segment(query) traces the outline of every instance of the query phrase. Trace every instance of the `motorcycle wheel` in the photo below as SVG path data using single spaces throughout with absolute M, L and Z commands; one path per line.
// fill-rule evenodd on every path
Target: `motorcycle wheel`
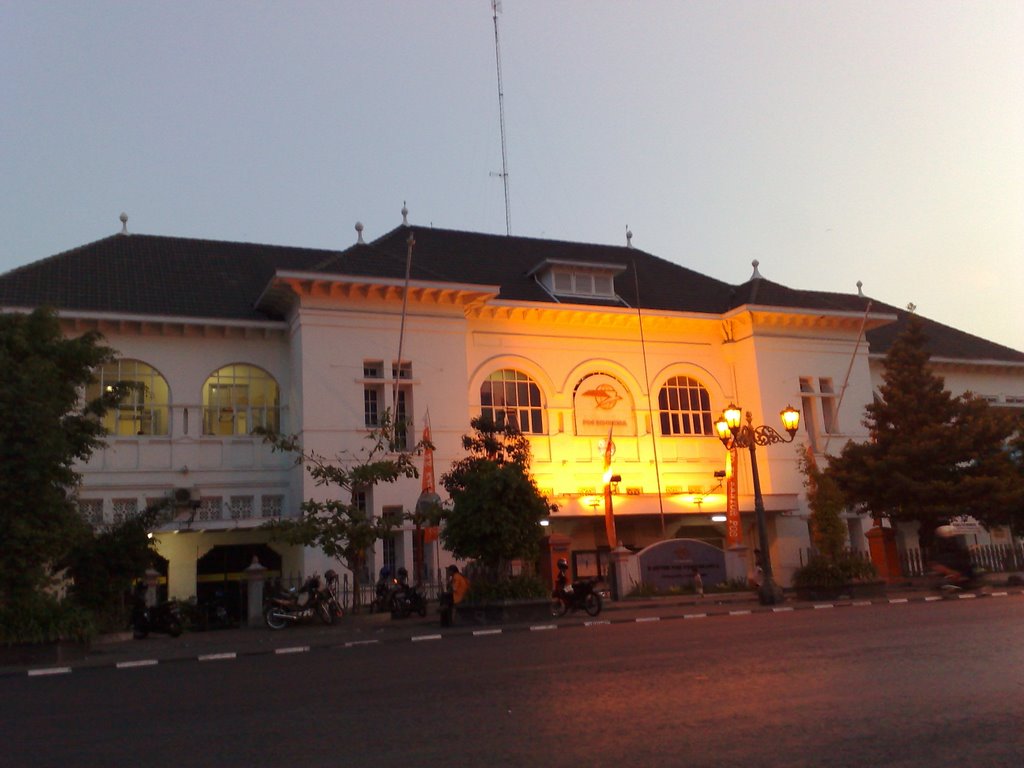
M 409 615 L 409 605 L 407 601 L 401 600 L 396 596 L 396 597 L 392 599 L 390 608 L 392 618 L 403 619 Z
M 418 602 L 416 609 L 419 616 L 424 618 L 427 614 L 427 610 L 426 601 L 421 598 Z
M 568 609 L 568 605 L 562 598 L 554 597 L 550 603 L 550 611 L 552 616 L 559 617 L 564 616 Z
M 602 605 L 600 596 L 594 592 L 590 592 L 584 599 L 583 607 L 587 614 L 593 617 L 597 616 L 601 612 Z
M 285 628 L 288 623 L 281 610 L 275 606 L 270 606 L 265 611 L 264 616 L 265 622 L 270 629 L 275 630 L 280 630 Z
M 145 639 L 148 635 L 148 629 L 143 627 L 137 626 L 133 628 L 133 639 Z
M 179 619 L 175 618 L 170 618 L 167 622 L 167 632 L 170 637 L 177 637 L 181 635 L 183 630 L 183 626 Z
M 334 621 L 334 614 L 329 605 L 325 602 L 319 602 L 316 606 L 316 613 L 323 623 L 329 625 L 333 625 Z

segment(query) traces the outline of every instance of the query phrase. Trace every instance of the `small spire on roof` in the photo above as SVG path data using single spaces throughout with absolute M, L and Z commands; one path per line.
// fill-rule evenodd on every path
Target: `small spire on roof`
M 626 248 L 632 248 L 632 244 L 631 242 L 633 234 L 627 224 L 626 233 Z
M 357 233 L 357 244 L 364 244 L 363 233 L 364 226 L 363 226 L 362 222 L 357 221 L 355 225 L 355 229 Z
M 751 263 L 753 268 L 753 272 L 750 280 L 759 279 L 763 279 L 758 269 L 759 265 L 759 260 L 755 259 Z
M 863 285 L 862 281 L 858 280 L 856 284 L 858 291 L 858 296 L 860 297 L 864 297 L 865 295 L 862 289 Z
M 128 234 L 127 226 L 128 216 L 126 212 L 122 212 L 119 217 L 122 224 L 121 234 L 126 235 Z
M 408 226 L 408 211 L 405 200 L 403 203 L 403 207 L 401 210 L 403 220 L 402 222 L 403 226 Z

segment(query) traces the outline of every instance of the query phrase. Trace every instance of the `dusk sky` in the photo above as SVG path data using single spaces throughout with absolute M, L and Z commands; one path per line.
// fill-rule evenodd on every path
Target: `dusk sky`
M 735 285 L 749 279 L 754 258 L 763 277 L 797 288 L 864 293 L 999 343 L 1024 351 L 1024 3 L 979 1 L 647 2 L 504 0 L 499 17 L 513 235 L 624 245 L 628 225 L 636 247 Z M 413 225 L 505 233 L 493 18 L 489 0 L 397 2 L 147 2 L 0 0 L 0 272 L 118 232 L 124 210 L 130 232 L 341 249 L 353 244 L 357 219 L 370 240 L 399 225 L 404 200 Z

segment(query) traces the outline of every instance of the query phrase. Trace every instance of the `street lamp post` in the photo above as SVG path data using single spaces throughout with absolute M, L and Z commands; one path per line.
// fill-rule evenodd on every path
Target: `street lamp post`
M 759 590 L 759 601 L 765 605 L 772 605 L 784 601 L 782 591 L 774 581 L 767 536 L 764 504 L 761 490 L 755 448 L 759 446 L 793 442 L 799 424 L 800 412 L 788 405 L 780 414 L 783 425 L 789 436 L 788 440 L 770 426 L 764 425 L 756 427 L 752 426 L 752 417 L 749 411 L 745 414 L 746 424 L 742 423 L 743 411 L 731 403 L 714 424 L 719 437 L 728 450 L 733 447 L 749 449 L 754 493 L 754 501 L 763 571 L 763 580 Z

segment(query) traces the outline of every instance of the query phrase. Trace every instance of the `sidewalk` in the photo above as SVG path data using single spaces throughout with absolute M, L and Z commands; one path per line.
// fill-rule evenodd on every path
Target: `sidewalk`
M 62 674 L 75 670 L 106 667 L 131 668 L 165 663 L 218 661 L 248 656 L 298 653 L 327 648 L 340 648 L 388 642 L 414 642 L 439 639 L 451 635 L 468 635 L 578 627 L 596 623 L 610 624 L 757 613 L 774 613 L 823 608 L 939 601 L 947 598 L 933 590 L 895 587 L 881 597 L 860 600 L 844 599 L 814 602 L 798 600 L 789 595 L 783 605 L 761 606 L 753 593 L 710 593 L 701 598 L 693 595 L 626 599 L 621 601 L 606 601 L 601 614 L 594 618 L 580 612 L 532 623 L 493 625 L 463 625 L 441 628 L 435 604 L 431 605 L 427 616 L 395 620 L 388 614 L 349 614 L 338 619 L 332 627 L 313 622 L 273 632 L 264 626 L 201 632 L 189 632 L 177 638 L 154 634 L 143 640 L 134 640 L 129 632 L 97 639 L 83 658 L 50 664 L 0 666 L 0 676 Z M 1024 588 L 992 586 L 978 590 L 946 596 L 951 599 L 1004 598 L 1024 597 Z

